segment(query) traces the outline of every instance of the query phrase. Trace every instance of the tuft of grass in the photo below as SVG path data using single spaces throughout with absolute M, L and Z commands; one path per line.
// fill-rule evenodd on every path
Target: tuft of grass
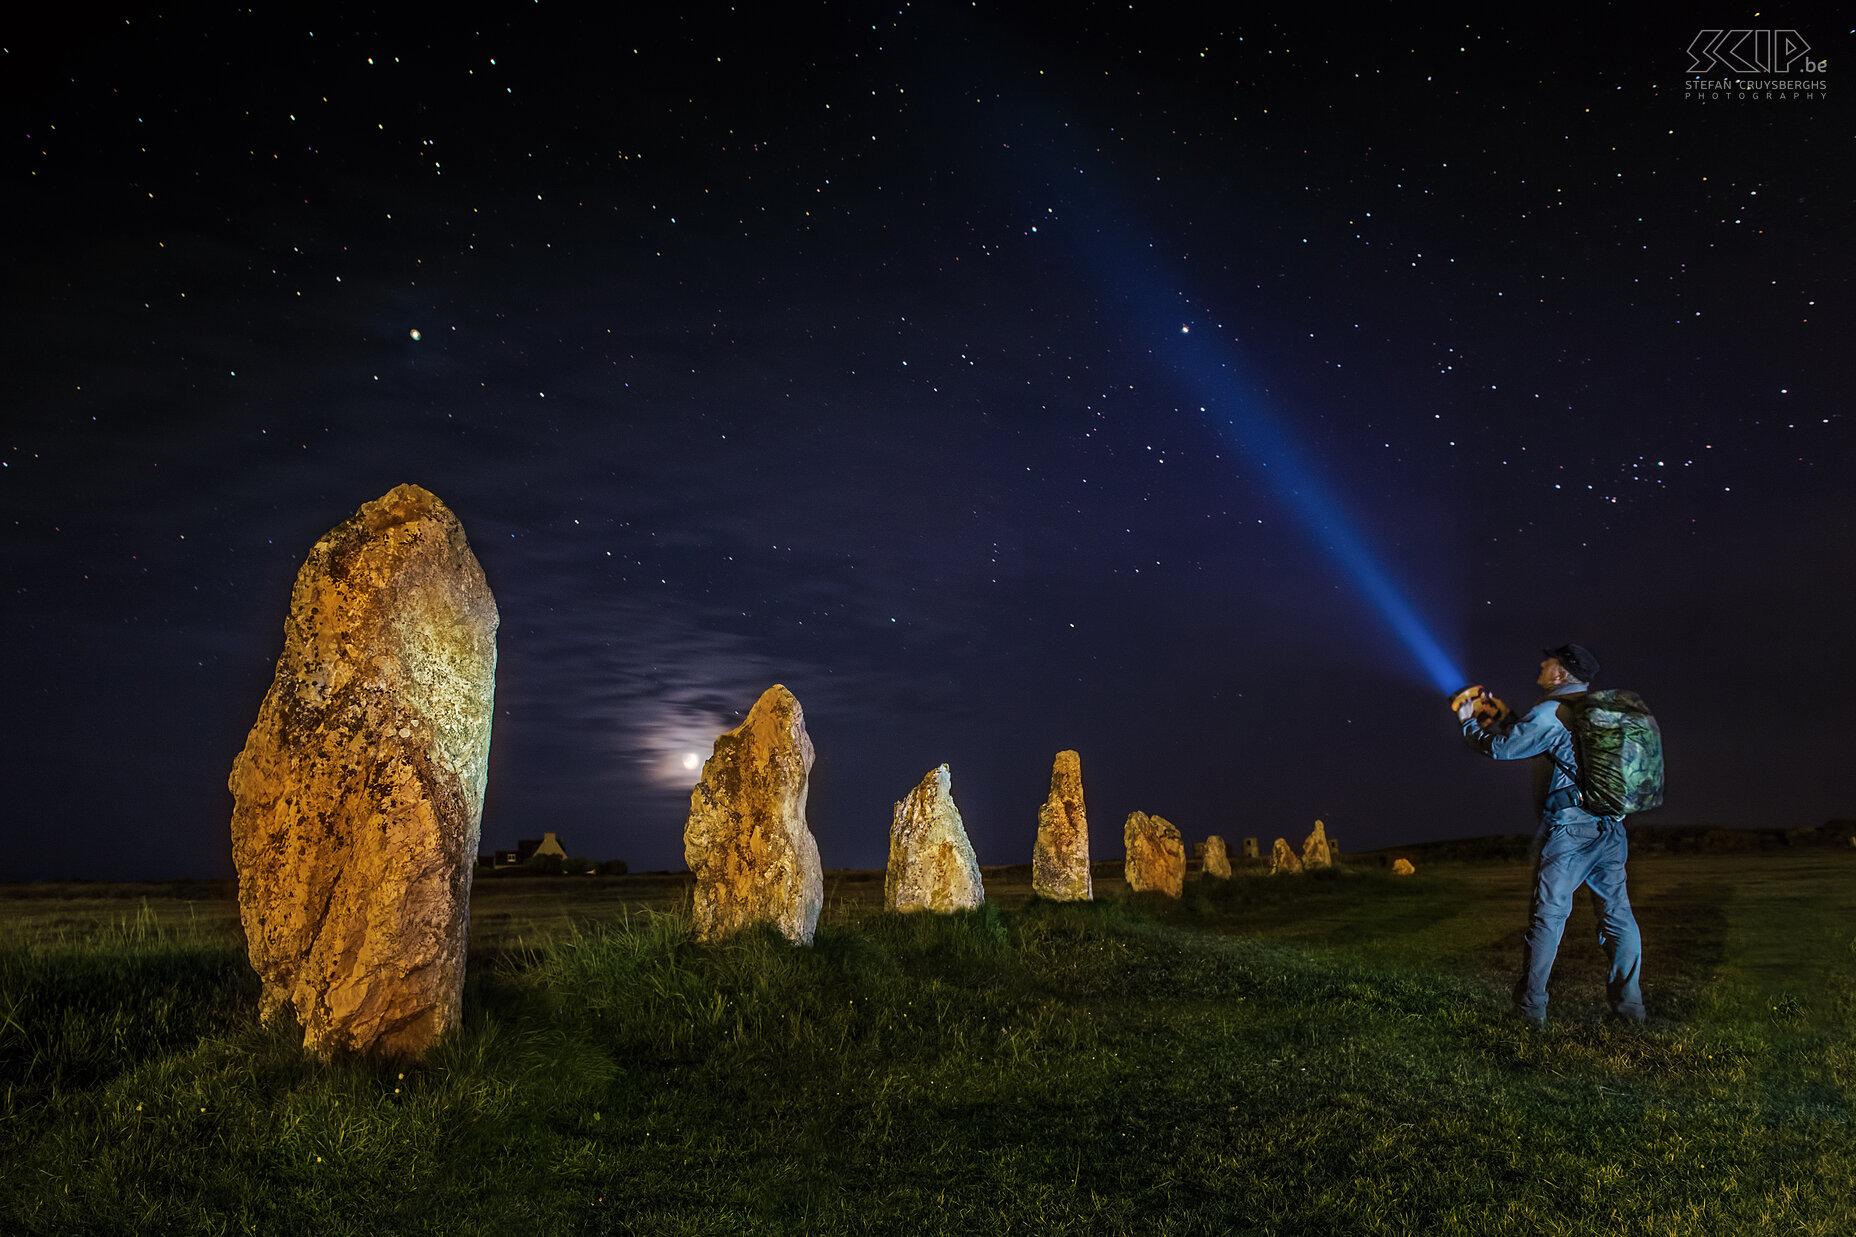
M 27 1104 L 61 1092 L 99 1085 L 140 1063 L 242 1022 L 254 1006 L 259 986 L 242 950 L 221 939 L 205 939 L 183 928 L 163 928 L 145 907 L 77 940 L 61 939 L 0 952 L 0 1085 Z

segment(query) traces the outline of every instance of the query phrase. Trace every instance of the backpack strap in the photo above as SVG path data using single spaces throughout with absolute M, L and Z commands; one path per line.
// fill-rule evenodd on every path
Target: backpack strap
M 1579 730 L 1568 722 L 1564 711 L 1573 700 L 1583 701 L 1586 693 L 1582 692 L 1554 698 L 1556 703 L 1556 717 L 1571 736 L 1576 755 L 1580 763 L 1579 771 L 1570 767 L 1550 750 L 1543 753 L 1555 767 L 1563 773 L 1571 783 L 1572 805 L 1584 809 L 1584 791 L 1580 781 L 1580 772 L 1584 766 L 1584 754 L 1581 748 Z

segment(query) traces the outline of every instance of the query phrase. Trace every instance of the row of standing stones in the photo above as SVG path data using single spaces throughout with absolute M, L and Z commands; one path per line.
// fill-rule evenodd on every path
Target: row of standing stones
M 276 674 L 229 778 L 240 913 L 266 1022 L 292 1012 L 310 1052 L 414 1057 L 460 1021 L 472 870 L 479 846 L 494 698 L 498 609 L 458 519 L 438 498 L 416 485 L 402 485 L 363 507 L 317 542 L 297 574 Z M 800 703 L 777 684 L 762 694 L 740 726 L 720 736 L 694 790 L 684 833 L 686 861 L 695 879 L 692 930 L 699 940 L 716 940 L 763 920 L 797 943 L 811 943 L 823 903 L 823 867 L 804 811 L 814 755 Z M 983 904 L 981 873 L 943 763 L 894 808 L 884 902 L 890 909 L 947 913 Z M 1054 901 L 1089 900 L 1093 894 L 1079 755 L 1058 752 L 1032 852 L 1033 892 Z M 1135 811 L 1127 818 L 1125 878 L 1130 889 L 1181 897 L 1187 863 L 1179 829 L 1162 818 Z M 1333 856 L 1320 821 L 1298 855 L 1279 837 L 1271 872 L 1330 866 Z M 1232 869 L 1222 837 L 1205 843 L 1204 873 L 1228 880 Z

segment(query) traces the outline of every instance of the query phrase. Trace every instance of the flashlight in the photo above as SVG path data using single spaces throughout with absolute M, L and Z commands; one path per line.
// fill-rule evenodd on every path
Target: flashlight
M 1507 705 L 1494 696 L 1483 686 L 1473 684 L 1464 687 L 1452 696 L 1449 702 L 1451 710 L 1460 714 L 1465 705 L 1473 703 L 1470 715 L 1484 728 L 1498 727 L 1507 724 L 1513 716 Z

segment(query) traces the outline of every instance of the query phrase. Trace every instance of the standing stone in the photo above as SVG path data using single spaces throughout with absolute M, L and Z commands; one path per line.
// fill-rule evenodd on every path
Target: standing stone
M 1271 874 L 1298 873 L 1303 870 L 1303 864 L 1284 838 L 1279 837 L 1274 842 L 1271 861 Z
M 1210 835 L 1204 843 L 1203 872 L 1206 877 L 1229 880 L 1233 875 L 1224 838 L 1218 835 Z
M 260 1014 L 267 1023 L 291 1008 L 310 1052 L 416 1056 L 459 1021 L 469 922 L 468 900 L 479 841 L 493 711 L 498 610 L 458 519 L 438 498 L 416 485 L 402 485 L 363 507 L 316 543 L 297 575 L 274 679 L 227 783 L 235 801 L 231 828 L 241 916 L 251 963 L 261 978 Z
M 1089 843 L 1078 752 L 1062 751 L 1055 756 L 1048 798 L 1039 813 L 1039 825 L 1033 856 L 1033 889 L 1036 896 L 1057 901 L 1091 900 L 1093 895 L 1089 856 Z
M 1163 818 L 1137 811 L 1129 815 L 1124 825 L 1125 854 L 1124 879 L 1132 892 L 1156 892 L 1172 898 L 1182 897 L 1186 863 L 1184 847 L 1179 829 Z
M 1402 857 L 1395 859 L 1391 871 L 1394 876 L 1407 876 L 1415 874 L 1415 867 L 1408 859 Z
M 760 697 L 740 726 L 720 736 L 694 790 L 684 833 L 686 861 L 695 878 L 693 932 L 698 940 L 716 940 L 765 919 L 796 943 L 811 944 L 823 901 L 822 871 L 817 844 L 805 820 L 809 773 L 815 757 L 799 703 L 783 685 L 775 684 Z
M 951 796 L 951 773 L 944 763 L 929 773 L 908 797 L 894 805 L 885 891 L 885 907 L 896 911 L 929 910 L 942 913 L 979 907 L 985 901 L 981 874 L 960 813 Z
M 1332 855 L 1329 842 L 1326 836 L 1324 823 L 1318 819 L 1315 823 L 1312 831 L 1305 840 L 1301 856 L 1302 868 L 1310 870 L 1328 868 L 1332 866 Z

